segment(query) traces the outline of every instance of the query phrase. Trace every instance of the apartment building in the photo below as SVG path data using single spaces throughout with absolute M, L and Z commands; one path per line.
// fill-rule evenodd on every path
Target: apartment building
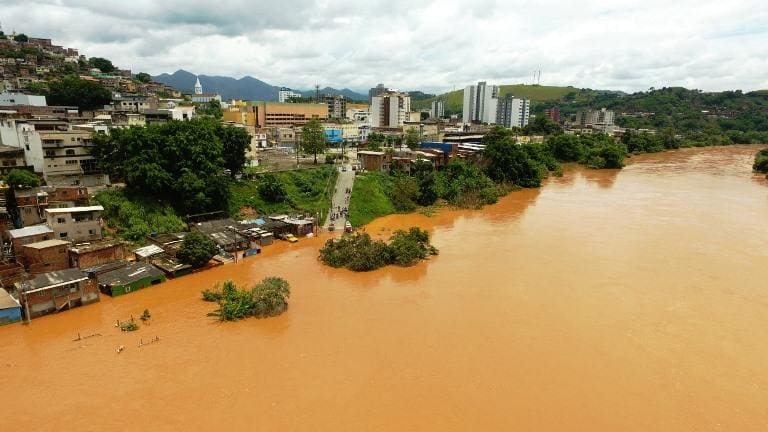
M 289 102 L 290 98 L 301 98 L 302 96 L 300 93 L 296 92 L 289 88 L 285 87 L 281 87 L 278 93 L 278 102 L 283 103 Z
M 515 97 L 511 94 L 507 94 L 501 101 L 498 106 L 496 121 L 496 123 L 507 128 L 517 127 L 521 128 L 529 124 L 530 117 L 530 100 Z
M 328 119 L 328 108 L 327 104 L 323 103 L 314 104 L 310 103 L 286 103 L 264 102 L 259 102 L 254 106 L 256 110 L 258 127 L 268 128 L 298 126 L 303 126 L 312 119 L 316 119 L 322 122 Z
M 328 118 L 346 118 L 347 112 L 347 105 L 346 98 L 342 95 L 323 95 L 319 100 L 324 103 L 328 106 Z
M 372 102 L 370 108 L 370 121 L 371 127 L 389 127 L 393 128 L 402 127 L 404 122 L 408 120 L 408 114 L 410 111 L 410 97 L 408 94 L 395 91 L 386 91 L 372 97 Z
M 463 108 L 463 119 L 464 123 L 478 122 L 491 124 L 496 122 L 498 107 L 498 103 L 500 91 L 499 86 L 493 85 L 487 85 L 486 82 L 482 81 L 475 85 L 467 86 L 464 91 Z
M 75 242 L 84 242 L 101 239 L 102 238 L 101 227 L 102 223 L 101 218 L 102 206 L 92 206 L 88 207 L 78 207 L 45 209 L 47 225 L 54 231 L 54 238 L 64 240 Z

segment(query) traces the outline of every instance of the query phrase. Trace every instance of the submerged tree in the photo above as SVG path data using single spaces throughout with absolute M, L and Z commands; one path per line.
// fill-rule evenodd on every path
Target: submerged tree
M 278 277 L 267 277 L 249 289 L 239 289 L 231 280 L 227 280 L 221 287 L 217 286 L 210 290 L 202 291 L 203 300 L 218 303 L 219 309 L 208 315 L 217 316 L 221 321 L 230 321 L 250 317 L 266 317 L 278 315 L 286 310 L 288 306 L 287 300 L 290 296 L 290 285 L 286 280 Z

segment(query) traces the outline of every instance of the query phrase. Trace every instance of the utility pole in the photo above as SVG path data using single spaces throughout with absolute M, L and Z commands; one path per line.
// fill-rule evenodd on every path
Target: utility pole
M 27 325 L 31 325 L 31 318 L 29 305 L 28 300 L 28 295 L 26 292 L 26 284 L 28 275 L 25 271 L 21 273 L 21 294 L 23 298 L 25 309 L 25 313 Z

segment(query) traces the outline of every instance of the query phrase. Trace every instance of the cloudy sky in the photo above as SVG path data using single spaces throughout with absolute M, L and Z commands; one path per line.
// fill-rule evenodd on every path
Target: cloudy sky
M 142 0 L 120 1 L 62 0 L 58 1 L 0 0 L 0 23 L 4 31 L 54 39 L 54 43 L 79 48 L 82 55 L 107 57 L 120 67 L 157 74 L 183 69 L 199 74 L 240 77 L 248 74 L 274 85 L 311 89 L 315 84 L 364 90 L 378 83 L 406 90 L 445 91 L 483 80 L 499 84 L 531 82 L 534 70 L 541 70 L 541 84 L 631 91 L 673 85 L 707 90 L 768 89 L 768 7 L 765 0 L 614 0 L 610 1 L 536 0 L 241 0 L 213 1 Z

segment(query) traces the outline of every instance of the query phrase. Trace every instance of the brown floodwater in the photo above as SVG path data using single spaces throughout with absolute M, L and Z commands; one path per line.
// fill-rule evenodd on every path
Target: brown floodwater
M 261 255 L 124 296 L 59 314 L 0 328 L 0 381 L 3 391 L 0 431 L 18 430 L 226 430 L 477 431 L 500 430 L 559 431 L 768 431 L 768 234 L 768 181 L 750 171 L 757 145 L 684 150 L 635 157 L 623 171 L 596 171 L 574 166 L 539 189 L 519 191 L 480 211 L 442 211 L 431 217 L 418 214 L 385 217 L 366 227 L 369 233 L 387 235 L 391 229 L 418 225 L 429 230 L 441 255 L 410 268 L 388 268 L 365 274 L 327 268 L 316 260 L 323 238 L 303 239 L 297 244 L 276 243 Z M 206 315 L 214 306 L 199 299 L 201 290 L 227 278 L 249 284 L 269 275 L 283 276 L 293 285 L 289 311 L 278 317 L 221 324 Z M 146 307 L 152 312 L 152 324 L 132 333 L 120 333 L 113 322 L 139 316 Z M 73 341 L 77 334 L 99 336 Z M 160 341 L 138 347 L 156 336 Z

